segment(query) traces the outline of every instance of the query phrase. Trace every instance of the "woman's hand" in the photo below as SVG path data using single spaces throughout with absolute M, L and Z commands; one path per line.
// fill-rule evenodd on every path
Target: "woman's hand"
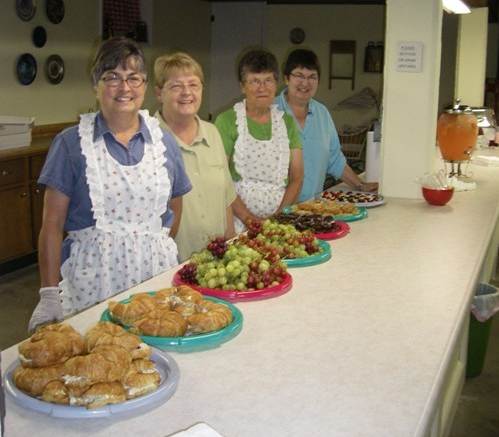
M 379 186 L 378 182 L 362 182 L 359 187 L 359 191 L 368 192 L 377 192 L 379 187 Z

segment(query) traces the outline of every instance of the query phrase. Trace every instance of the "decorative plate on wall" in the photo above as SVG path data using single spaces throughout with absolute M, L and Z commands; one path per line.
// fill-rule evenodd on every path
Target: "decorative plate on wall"
M 290 33 L 289 38 L 290 36 L 290 41 L 294 44 L 300 44 L 304 42 L 305 38 L 305 33 L 303 29 L 299 27 L 298 27 L 291 29 Z
M 16 0 L 16 12 L 19 18 L 24 21 L 28 21 L 32 19 L 36 12 L 36 0 Z
M 24 53 L 18 58 L 16 66 L 16 71 L 17 77 L 19 81 L 22 85 L 27 85 L 31 84 L 34 80 L 36 76 L 37 72 L 37 63 L 34 57 L 29 53 Z
M 52 84 L 57 84 L 61 82 L 64 76 L 64 63 L 62 58 L 58 54 L 53 54 L 48 57 L 45 64 L 45 71 L 48 81 Z
M 47 33 L 44 27 L 42 26 L 38 26 L 34 28 L 32 35 L 32 39 L 33 43 L 36 47 L 40 48 L 44 46 L 47 40 Z
M 59 24 L 63 19 L 65 15 L 65 6 L 63 0 L 46 0 L 46 13 L 48 18 L 51 23 L 55 24 Z

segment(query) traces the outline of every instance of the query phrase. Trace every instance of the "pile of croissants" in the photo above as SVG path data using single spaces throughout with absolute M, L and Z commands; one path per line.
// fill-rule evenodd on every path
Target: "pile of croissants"
M 151 350 L 139 337 L 126 331 L 122 327 L 109 322 L 99 322 L 83 336 L 72 327 L 64 323 L 48 325 L 40 328 L 28 339 L 19 345 L 19 355 L 20 365 L 13 371 L 13 381 L 18 388 L 29 395 L 52 403 L 75 406 L 83 406 L 89 409 L 98 408 L 108 404 L 120 403 L 143 395 L 153 391 L 159 386 L 161 377 L 153 361 L 150 360 Z
M 128 303 L 110 301 L 108 305 L 109 312 L 113 320 L 129 328 L 131 332 L 139 335 L 169 337 L 174 337 L 211 332 L 221 329 L 230 324 L 233 319 L 233 314 L 229 307 L 223 304 L 204 299 L 201 293 L 187 286 L 179 286 L 160 290 L 153 294 L 145 293 L 140 293 L 132 295 Z

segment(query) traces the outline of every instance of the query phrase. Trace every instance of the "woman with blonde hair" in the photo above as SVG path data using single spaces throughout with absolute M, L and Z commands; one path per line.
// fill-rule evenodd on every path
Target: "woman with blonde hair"
M 187 173 L 192 183 L 193 190 L 183 197 L 182 216 L 178 232 L 175 239 L 178 247 L 180 261 L 186 260 L 193 252 L 203 249 L 212 237 L 223 236 L 228 239 L 234 235 L 234 226 L 231 205 L 236 197 L 235 189 L 230 175 L 221 137 L 214 125 L 200 119 L 198 113 L 202 100 L 204 76 L 201 66 L 192 57 L 185 53 L 178 52 L 156 58 L 154 69 L 156 85 L 155 90 L 156 96 L 161 105 L 155 115 L 163 128 L 172 133 L 179 144 Z

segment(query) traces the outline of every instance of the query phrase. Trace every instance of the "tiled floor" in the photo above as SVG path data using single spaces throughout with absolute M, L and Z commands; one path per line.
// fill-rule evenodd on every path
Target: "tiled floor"
M 493 320 L 484 370 L 480 376 L 467 380 L 464 386 L 451 432 L 449 437 L 499 437 L 499 313 Z M 0 277 L 0 349 L 4 349 L 19 342 L 27 336 L 26 328 L 32 311 L 38 300 L 39 277 L 36 265 Z

